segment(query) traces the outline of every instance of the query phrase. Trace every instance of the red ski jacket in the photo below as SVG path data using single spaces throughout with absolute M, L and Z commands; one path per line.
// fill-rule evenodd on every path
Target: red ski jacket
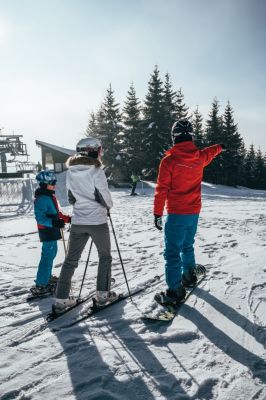
M 203 176 L 204 167 L 208 165 L 222 150 L 221 145 L 215 145 L 199 150 L 193 142 L 187 141 L 176 144 L 167 152 L 160 164 L 158 177 L 155 191 L 154 206 L 154 214 L 162 217 L 165 204 L 168 214 L 195 214 L 200 212 L 201 206 L 201 183 Z

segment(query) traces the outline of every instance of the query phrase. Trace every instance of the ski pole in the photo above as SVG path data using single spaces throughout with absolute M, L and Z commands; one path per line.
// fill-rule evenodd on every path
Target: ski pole
M 92 238 L 91 241 L 90 246 L 87 259 L 85 268 L 82 281 L 79 294 L 77 300 L 78 302 L 79 300 L 81 295 L 82 287 L 83 289 L 83 284 L 84 282 L 87 269 L 90 257 L 93 243 Z
M 67 253 L 68 253 L 70 242 L 70 234 L 71 228 L 71 224 L 70 222 L 67 232 L 68 230 L 69 234 L 67 244 Z
M 110 212 L 111 211 L 107 210 L 107 214 L 110 220 L 111 225 L 116 245 L 120 260 L 121 264 L 125 279 L 129 295 L 129 296 L 132 302 L 133 301 L 132 298 L 127 279 L 125 270 L 122 259 L 119 247 L 116 236 L 113 224 L 111 217 Z
M 64 249 L 65 253 L 65 257 L 66 257 L 69 249 L 70 238 L 70 234 L 69 236 L 67 245 L 66 247 L 64 232 L 63 228 L 60 229 L 60 230 L 63 241 Z M 73 295 L 72 287 L 72 284 L 71 283 L 70 291 Z
M 66 243 L 64 233 L 64 229 L 62 228 L 60 228 L 60 230 L 63 242 L 64 247 L 65 255 L 67 255 L 69 249 L 70 235 L 69 233 L 69 235 L 67 243 L 67 246 Z M 69 232 L 71 229 L 71 224 L 70 222 L 69 227 L 67 231 Z
M 67 249 L 65 241 L 64 232 L 62 227 L 60 230 L 61 231 L 61 235 L 63 240 L 63 243 L 65 255 L 67 254 Z

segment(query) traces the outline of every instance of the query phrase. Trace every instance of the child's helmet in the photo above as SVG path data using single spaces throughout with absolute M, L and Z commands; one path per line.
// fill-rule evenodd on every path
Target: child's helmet
M 174 123 L 172 127 L 171 134 L 173 140 L 177 137 L 183 134 L 187 135 L 191 135 L 193 133 L 193 129 L 192 125 L 190 121 L 186 119 L 180 119 Z
M 55 185 L 57 181 L 56 176 L 53 171 L 46 170 L 42 170 L 36 175 L 36 179 L 39 183 L 43 183 L 51 185 Z
M 98 156 L 100 156 L 102 149 L 101 142 L 96 138 L 92 137 L 89 137 L 82 139 L 77 143 L 76 148 L 77 153 L 78 153 L 84 156 L 88 156 L 94 158 L 98 158 Z

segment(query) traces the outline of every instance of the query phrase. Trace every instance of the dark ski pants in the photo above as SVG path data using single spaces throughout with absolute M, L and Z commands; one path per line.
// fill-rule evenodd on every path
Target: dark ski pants
M 137 180 L 136 182 L 133 182 L 132 185 L 131 195 L 134 195 L 135 193 L 136 188 L 137 184 Z
M 110 291 L 111 271 L 111 265 L 112 261 L 109 228 L 107 223 L 99 225 L 72 225 L 71 227 L 69 245 L 68 253 L 63 264 L 57 286 L 56 297 L 60 299 L 65 299 L 69 297 L 71 285 L 71 280 L 75 270 L 77 267 L 82 253 L 89 238 L 91 237 L 97 249 L 99 258 L 98 271 L 96 289 L 98 291 Z
M 56 256 L 57 252 L 57 241 L 48 241 L 46 242 L 42 242 L 42 246 L 41 259 L 39 263 L 37 274 L 35 282 L 36 282 L 36 285 L 48 285 L 50 277 L 51 277 L 52 273 L 53 261 Z
M 165 248 L 164 253 L 166 282 L 168 287 L 175 290 L 180 286 L 182 277 L 182 272 L 195 267 L 194 243 L 194 239 L 197 229 L 199 214 L 169 214 L 166 218 L 165 228 L 164 232 Z

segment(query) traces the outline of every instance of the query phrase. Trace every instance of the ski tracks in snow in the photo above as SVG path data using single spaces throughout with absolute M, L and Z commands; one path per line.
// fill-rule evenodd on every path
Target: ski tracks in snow
M 205 198 L 196 243 L 197 262 L 207 266 L 208 274 L 206 281 L 180 310 L 180 315 L 170 324 L 143 323 L 139 317 L 144 308 L 151 304 L 154 290 L 150 290 L 135 298 L 133 305 L 129 300 L 115 305 L 92 318 L 70 328 L 53 333 L 43 320 L 51 305 L 52 299 L 44 299 L 35 304 L 21 303 L 25 290 L 34 280 L 40 249 L 37 236 L 21 232 L 19 237 L 15 232 L 1 233 L 4 243 L 0 250 L 7 252 L 2 264 L 0 318 L 4 321 L 0 329 L 1 339 L 5 344 L 1 351 L 6 374 L 2 387 L 4 400 L 38 399 L 42 398 L 71 400 L 96 399 L 194 400 L 202 399 L 229 400 L 262 400 L 266 397 L 265 336 L 265 249 L 265 205 L 262 201 L 250 200 L 213 199 Z M 130 286 L 142 282 L 155 275 L 163 274 L 163 236 L 153 227 L 152 196 L 125 196 L 125 192 L 113 191 L 115 207 L 111 214 Z M 97 255 L 94 248 L 85 283 L 84 293 L 95 286 Z M 123 277 L 114 241 L 112 237 L 113 275 L 118 283 L 123 283 Z M 86 251 L 74 278 L 77 291 L 82 276 L 87 254 Z M 63 325 L 81 311 L 76 310 L 57 324 Z M 63 253 L 61 248 L 58 261 L 63 259 Z M 165 287 L 162 281 L 157 287 Z M 27 238 L 36 240 L 32 244 Z

